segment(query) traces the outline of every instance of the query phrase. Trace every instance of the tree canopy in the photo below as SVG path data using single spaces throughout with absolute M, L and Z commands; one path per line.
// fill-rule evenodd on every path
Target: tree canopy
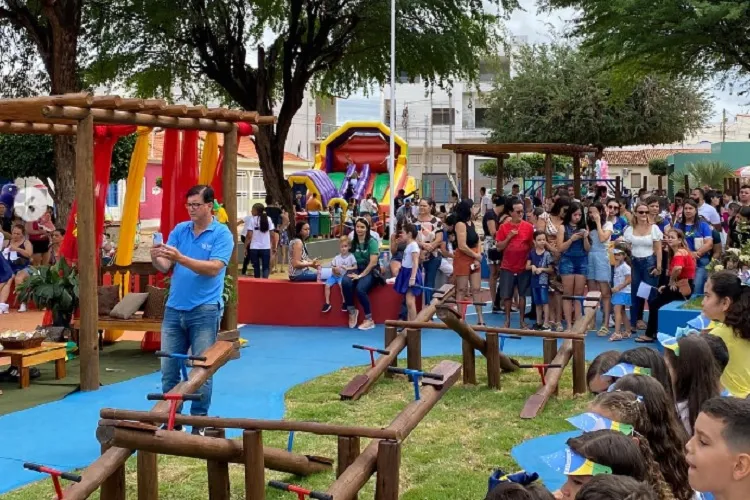
M 730 77 L 734 72 L 746 79 L 750 76 L 750 46 L 747 42 L 747 34 L 750 29 L 750 3 L 746 1 L 683 0 L 679 2 L 640 0 L 543 0 L 546 6 L 555 8 L 571 7 L 579 12 L 574 19 L 572 36 L 582 38 L 584 46 L 596 54 L 607 59 L 613 66 L 618 68 L 620 77 L 642 76 L 654 71 L 675 76 L 693 76 L 713 78 L 719 73 Z
M 513 72 L 500 76 L 490 97 L 489 116 L 492 142 L 550 142 L 590 144 L 600 147 L 646 144 L 661 144 L 681 141 L 703 125 L 710 111 L 710 104 L 705 94 L 694 84 L 682 79 L 672 79 L 651 75 L 632 83 L 626 93 L 620 94 L 613 90 L 618 77 L 607 68 L 603 60 L 591 57 L 574 46 L 563 44 L 524 45 L 519 48 L 512 59 Z
M 279 117 L 275 127 L 262 127 L 255 140 L 267 191 L 282 203 L 291 204 L 289 187 L 283 176 L 283 155 L 285 142 L 294 116 L 301 107 L 306 89 L 330 95 L 347 95 L 357 89 L 386 83 L 389 74 L 390 4 L 388 0 L 272 0 L 247 1 L 163 0 L 115 0 L 100 6 L 98 23 L 91 29 L 99 54 L 88 67 L 87 78 L 94 83 L 124 85 L 142 96 L 184 97 L 194 102 L 213 97 L 265 115 L 274 113 Z M 497 17 L 486 13 L 481 0 L 415 0 L 397 3 L 397 69 L 410 77 L 420 77 L 426 86 L 449 84 L 452 79 L 475 79 L 483 55 L 497 52 Z M 505 8 L 516 7 L 515 0 L 502 0 Z M 249 51 L 257 47 L 256 55 Z

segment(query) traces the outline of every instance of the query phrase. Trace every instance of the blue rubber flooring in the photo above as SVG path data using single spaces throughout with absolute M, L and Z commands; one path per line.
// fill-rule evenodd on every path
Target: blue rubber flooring
M 215 375 L 211 415 L 217 416 L 278 419 L 284 416 L 284 394 L 293 386 L 344 367 L 369 363 L 367 354 L 350 348 L 353 343 L 380 346 L 383 341 L 383 326 L 369 331 L 309 327 L 303 328 L 247 325 L 240 332 L 249 342 L 240 359 L 228 363 Z M 74 393 L 64 399 L 0 417 L 0 494 L 40 479 L 41 475 L 22 469 L 22 462 L 34 462 L 65 470 L 84 468 L 100 455 L 100 447 L 95 437 L 100 409 L 106 407 L 140 410 L 147 410 L 154 404 L 145 400 L 145 393 L 162 391 L 159 373 L 108 386 L 91 393 Z M 461 339 L 451 331 L 424 331 L 422 343 L 424 357 L 461 353 Z M 554 452 L 565 439 L 552 436 L 529 441 L 512 451 L 521 468 L 543 472 L 538 463 L 540 442 Z M 510 355 L 541 356 L 541 339 L 525 338 L 521 340 L 507 340 L 504 351 Z M 632 339 L 614 344 L 590 334 L 586 341 L 587 358 L 591 359 L 603 351 L 615 348 L 624 350 L 634 346 Z M 488 325 L 500 326 L 505 316 L 486 314 Z M 553 485 L 563 476 L 543 474 L 546 483 Z M 519 315 L 513 314 L 512 325 L 517 327 Z

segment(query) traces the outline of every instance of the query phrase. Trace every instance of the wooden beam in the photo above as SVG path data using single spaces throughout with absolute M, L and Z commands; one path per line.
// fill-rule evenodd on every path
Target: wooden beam
M 396 327 L 392 326 L 386 326 L 384 330 L 385 334 L 384 339 L 384 347 L 389 345 L 395 340 L 397 335 L 397 331 Z M 398 358 L 394 357 L 390 366 L 394 367 L 398 367 Z M 394 374 L 387 370 L 384 375 L 387 378 L 394 378 Z
M 497 157 L 496 185 L 496 193 L 501 194 L 503 193 L 504 179 L 505 174 L 504 169 L 504 156 Z
M 397 441 L 385 440 L 381 440 L 378 445 L 377 458 L 376 464 L 377 472 L 375 498 L 377 500 L 398 500 L 399 496 L 399 488 L 401 457 L 401 443 Z
M 208 500 L 230 500 L 230 488 L 229 467 L 227 462 L 212 461 L 210 459 L 207 463 L 208 489 Z M 216 438 L 225 438 L 225 431 L 222 429 L 206 429 L 205 436 Z
M 93 101 L 89 107 L 93 107 L 105 109 L 117 109 L 121 105 L 123 100 L 121 97 L 115 95 L 113 96 L 94 96 Z
M 489 388 L 499 390 L 501 387 L 501 377 L 500 350 L 499 337 L 497 333 L 487 333 L 486 337 L 487 355 L 486 353 L 488 384 Z
M 205 118 L 209 110 L 204 106 L 195 106 L 193 107 L 188 107 L 187 112 L 187 117 L 196 118 Z
M 494 327 L 489 326 L 471 325 L 472 331 L 488 333 L 488 332 L 526 337 L 561 339 L 579 340 L 583 337 L 579 334 L 564 332 L 526 330 L 514 328 Z M 453 330 L 450 326 L 442 323 L 427 321 L 416 321 L 386 320 L 385 327 L 392 326 L 399 328 L 414 328 L 444 330 Z
M 178 117 L 188 117 L 188 106 L 184 105 L 169 105 L 161 109 L 155 110 L 148 110 L 143 113 L 161 116 Z
M 406 329 L 407 355 L 407 368 L 414 370 L 422 370 L 421 341 L 421 329 Z
M 441 398 L 456 382 L 460 375 L 461 367 L 459 363 L 448 361 L 441 361 L 431 372 L 443 374 L 444 378 L 442 385 L 423 384 L 421 390 L 421 399 L 411 403 L 390 423 L 389 428 L 396 429 L 406 438 Z M 367 482 L 376 470 L 378 451 L 380 440 L 372 440 L 362 453 L 326 491 L 337 500 L 351 500 Z
M 93 130 L 94 118 L 86 111 L 85 116 L 79 122 L 76 139 L 76 178 L 78 261 L 89 265 L 80 266 L 78 271 L 79 289 L 80 327 L 79 331 L 80 369 L 81 391 L 94 391 L 99 389 L 99 343 L 97 327 L 98 312 L 97 269 L 93 263 L 99 262 L 96 229 L 93 148 Z
M 243 434 L 244 462 L 245 470 L 245 500 L 265 500 L 265 478 L 264 449 L 261 431 L 253 431 L 245 430 Z
M 153 431 L 103 425 L 99 425 L 96 434 L 98 440 L 105 445 L 160 454 L 232 463 L 244 463 L 245 453 L 242 440 L 222 439 L 159 429 Z M 332 469 L 332 460 L 321 457 L 307 456 L 272 447 L 264 447 L 262 455 L 265 459 L 265 466 L 272 470 L 305 476 Z
M 545 197 L 552 197 L 553 190 L 552 181 L 553 183 L 552 166 L 552 157 L 551 153 L 546 153 L 545 156 L 544 168 L 545 182 Z
M 581 199 L 581 166 L 580 157 L 577 153 L 572 157 L 573 163 L 574 187 L 574 195 L 576 199 Z
M 115 110 L 91 109 L 90 112 L 96 122 L 101 123 L 129 125 L 138 125 L 152 127 L 173 128 L 191 130 L 200 130 L 222 132 L 229 132 L 235 126 L 230 122 L 196 118 L 169 117 Z M 90 111 L 86 108 L 46 106 L 42 110 L 43 115 L 49 118 L 70 119 L 80 119 Z
M 185 415 L 177 414 L 175 418 L 175 424 L 205 428 L 254 430 L 294 432 L 302 432 L 316 435 L 357 437 L 385 439 L 398 439 L 402 437 L 392 430 L 360 426 L 353 426 L 312 422 L 301 422 L 286 420 L 272 420 L 237 418 L 228 418 Z M 105 408 L 100 411 L 101 419 L 116 421 L 128 421 L 163 424 L 168 421 L 168 415 L 162 413 Z
M 461 192 L 459 193 L 462 200 L 470 198 L 469 173 L 469 154 L 457 154 L 456 156 L 458 173 L 459 175 L 460 188 Z
M 276 123 L 277 121 L 277 117 L 273 116 L 258 116 L 255 121 L 257 124 L 262 125 L 272 125 Z
M 83 471 L 81 482 L 72 484 L 64 490 L 64 499 L 69 500 L 84 500 L 94 493 L 111 474 L 125 463 L 132 453 L 132 449 L 117 447 L 112 447 Z M 224 364 L 229 360 L 234 349 L 231 343 L 221 342 L 213 345 L 209 350 L 217 348 L 222 350 L 223 355 L 215 360 L 211 366 L 205 367 L 194 367 L 190 370 L 187 381 L 179 383 L 170 393 L 179 394 L 190 394 L 195 392 Z M 169 402 L 160 401 L 153 407 L 153 411 L 167 412 L 169 408 Z
M 222 177 L 224 197 L 223 204 L 228 217 L 228 225 L 236 246 L 238 242 L 237 227 L 237 171 L 238 129 L 237 125 L 232 123 L 229 131 L 225 132 L 223 139 L 223 152 Z M 225 330 L 237 329 L 237 303 L 236 301 L 225 304 L 224 315 L 222 322 Z M 238 287 L 238 269 L 237 252 L 233 249 L 227 270 L 235 286 Z
M 52 135 L 76 135 L 77 125 L 41 123 L 37 123 L 6 121 L 0 121 L 0 133 L 23 134 Z
M 137 480 L 138 500 L 158 500 L 159 496 L 158 483 L 158 469 L 157 462 L 158 456 L 153 453 L 142 451 L 137 452 Z

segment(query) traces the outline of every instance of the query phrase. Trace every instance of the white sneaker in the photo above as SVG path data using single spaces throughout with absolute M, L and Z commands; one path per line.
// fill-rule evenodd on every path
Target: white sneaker
M 21 304 L 18 310 L 19 313 L 22 313 L 27 311 L 27 308 L 25 303 L 21 303 Z
M 0 314 L 8 314 L 9 312 L 9 305 L 6 303 L 0 303 Z

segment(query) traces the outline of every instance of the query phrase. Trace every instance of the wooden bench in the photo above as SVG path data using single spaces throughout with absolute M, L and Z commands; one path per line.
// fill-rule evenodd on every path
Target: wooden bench
M 40 347 L 25 349 L 7 349 L 0 351 L 0 357 L 11 357 L 11 365 L 16 367 L 20 373 L 19 381 L 21 389 L 27 388 L 30 384 L 30 375 L 29 371 L 30 367 L 51 361 L 55 361 L 55 378 L 59 380 L 66 377 L 66 343 L 59 343 L 45 342 Z

